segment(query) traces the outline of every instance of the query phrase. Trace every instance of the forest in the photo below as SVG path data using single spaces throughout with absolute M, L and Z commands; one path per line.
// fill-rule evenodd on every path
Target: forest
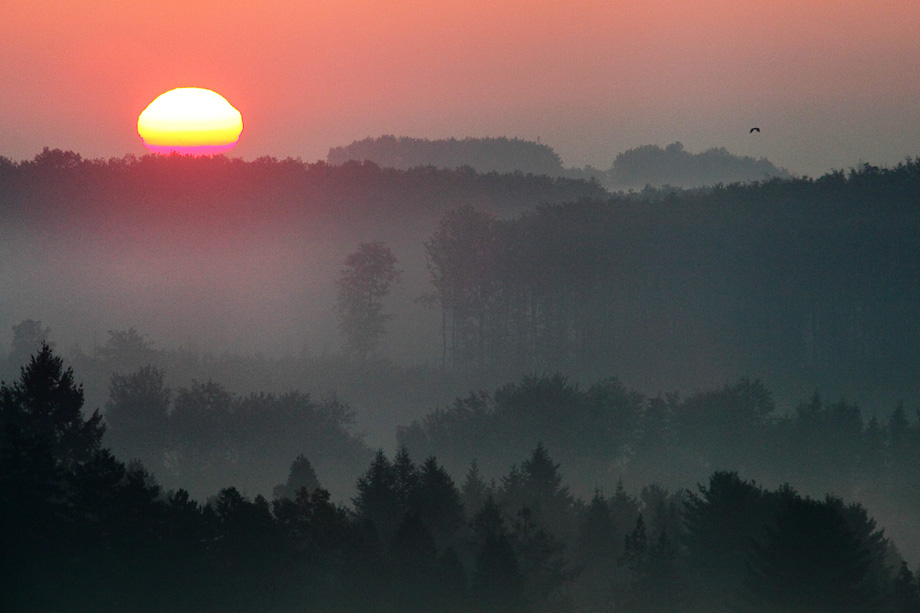
M 787 170 L 777 167 L 767 159 L 733 155 L 724 148 L 712 148 L 699 153 L 688 152 L 679 141 L 663 147 L 655 145 L 639 146 L 617 154 L 606 170 L 587 166 L 583 168 L 565 167 L 561 158 L 550 146 L 540 142 L 503 138 L 427 139 L 387 136 L 371 137 L 329 150 L 326 160 L 330 165 L 340 165 L 352 161 L 370 161 L 381 166 L 404 170 L 427 165 L 449 169 L 469 167 L 481 173 L 495 172 L 504 173 L 519 172 L 597 181 L 609 190 L 640 190 L 646 186 L 691 188 L 726 183 L 761 181 L 772 178 L 788 179 L 793 177 Z
M 694 489 L 670 490 L 652 482 L 633 495 L 620 486 L 608 494 L 597 488 L 589 498 L 573 496 L 548 448 L 540 443 L 497 480 L 485 481 L 474 461 L 458 483 L 432 454 L 419 461 L 402 445 L 392 458 L 379 449 L 356 480 L 351 507 L 333 503 L 304 454 L 293 459 L 286 480 L 274 488 L 271 500 L 260 494 L 251 498 L 229 485 L 201 504 L 182 489 L 164 491 L 138 461 L 122 463 L 103 443 L 107 427 L 99 410 L 84 416 L 82 386 L 45 343 L 13 383 L 0 386 L 0 534 L 4 544 L 2 596 L 6 610 L 139 611 L 311 610 L 316 611 L 729 611 L 917 611 L 920 607 L 917 578 L 864 506 L 832 495 L 817 499 L 799 494 L 791 484 L 770 490 L 733 472 L 717 471 Z
M 331 148 L 325 161 L 332 165 L 340 165 L 348 162 L 369 160 L 381 166 L 405 170 L 410 168 L 431 165 L 436 167 L 452 169 L 468 166 L 482 173 L 492 172 L 509 173 L 516 171 L 538 175 L 559 176 L 564 173 L 562 161 L 558 154 L 548 145 L 518 139 L 498 138 L 475 138 L 434 140 L 387 135 L 376 138 L 369 137 L 346 146 Z
M 73 152 L 47 149 L 30 161 L 0 160 L 0 320 L 10 323 L 0 333 L 0 483 L 4 595 L 16 610 L 310 610 L 604 611 L 697 610 L 916 611 L 920 552 L 920 354 L 920 269 L 920 160 L 835 171 L 819 176 L 610 193 L 593 180 L 433 167 L 386 168 L 368 161 L 342 163 L 149 156 L 90 161 Z

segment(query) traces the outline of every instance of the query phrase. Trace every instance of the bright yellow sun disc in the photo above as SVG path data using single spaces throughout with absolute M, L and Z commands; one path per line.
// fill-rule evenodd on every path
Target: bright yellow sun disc
M 157 153 L 167 154 L 174 153 L 198 155 L 208 155 L 222 153 L 230 150 L 237 144 L 243 128 L 241 114 L 222 96 L 208 89 L 188 87 L 173 89 L 157 97 L 138 117 L 138 132 L 148 150 Z

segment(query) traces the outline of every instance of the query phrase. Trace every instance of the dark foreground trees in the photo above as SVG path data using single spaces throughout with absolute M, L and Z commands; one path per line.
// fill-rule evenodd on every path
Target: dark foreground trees
M 297 458 L 273 502 L 226 487 L 202 506 L 181 490 L 164 493 L 142 466 L 126 466 L 100 445 L 104 428 L 98 413 L 83 415 L 81 388 L 46 344 L 22 371 L 19 381 L 0 388 L 0 609 L 12 611 L 222 611 L 231 610 L 552 612 L 591 610 L 654 611 L 916 611 L 918 580 L 862 506 L 831 497 L 819 501 L 800 495 L 788 485 L 771 491 L 729 472 L 717 472 L 695 493 L 674 492 L 652 485 L 635 498 L 619 487 L 610 497 L 597 490 L 589 504 L 575 498 L 563 482 L 561 468 L 542 443 L 497 482 L 486 483 L 473 466 L 461 491 L 434 456 L 417 465 L 405 447 L 391 459 L 381 450 L 358 480 L 354 511 L 332 502 L 304 455 Z

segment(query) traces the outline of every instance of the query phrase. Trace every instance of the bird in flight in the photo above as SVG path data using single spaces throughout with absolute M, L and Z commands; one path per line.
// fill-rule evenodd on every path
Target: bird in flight
M 760 132 L 760 131 L 759 127 L 755 127 L 751 128 L 749 133 Z

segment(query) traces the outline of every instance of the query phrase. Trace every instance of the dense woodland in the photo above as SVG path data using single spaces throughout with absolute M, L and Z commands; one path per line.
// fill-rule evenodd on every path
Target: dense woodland
M 153 610 L 299 609 L 339 610 L 916 610 L 920 512 L 920 328 L 920 160 L 800 178 L 611 194 L 592 181 L 423 167 L 401 170 L 354 162 L 338 166 L 294 160 L 158 157 L 87 160 L 72 152 L 46 150 L 29 162 L 0 159 L 1 316 L 13 326 L 0 366 L 0 508 L 8 599 L 22 609 L 123 610 L 142 600 Z M 220 338 L 247 339 L 244 348 L 228 351 Z M 86 329 L 109 330 L 86 343 Z M 331 348 L 315 339 L 341 339 Z
M 47 344 L 21 370 L 20 380 L 0 387 L 0 527 L 4 553 L 0 574 L 4 610 L 139 611 L 311 610 L 316 611 L 625 611 L 694 610 L 920 611 L 918 579 L 863 506 L 834 496 L 818 499 L 801 496 L 790 484 L 771 490 L 729 472 L 716 472 L 698 488 L 671 491 L 651 483 L 637 497 L 620 488 L 606 494 L 598 489 L 589 499 L 573 497 L 547 447 L 540 443 L 498 481 L 485 482 L 474 463 L 459 484 L 432 455 L 417 462 L 403 446 L 392 459 L 379 450 L 356 482 L 351 506 L 334 505 L 303 454 L 293 460 L 288 478 L 274 489 L 273 498 L 245 496 L 230 485 L 202 504 L 190 498 L 186 490 L 163 491 L 140 463 L 123 464 L 103 444 L 106 425 L 98 411 L 84 417 L 82 389 Z
M 920 346 L 917 327 L 910 323 L 920 317 L 917 284 L 920 255 L 920 162 L 910 162 L 889 170 L 871 167 L 809 179 L 729 186 L 691 193 L 647 193 L 645 198 L 615 197 L 609 200 L 540 207 L 508 221 L 469 206 L 447 213 L 426 246 L 435 299 L 445 313 L 445 358 L 460 369 L 556 370 L 640 378 L 642 373 L 674 368 L 695 372 L 686 382 L 705 381 L 709 372 L 726 367 L 811 391 L 831 388 L 847 395 L 897 390 L 909 397 L 915 396 Z

